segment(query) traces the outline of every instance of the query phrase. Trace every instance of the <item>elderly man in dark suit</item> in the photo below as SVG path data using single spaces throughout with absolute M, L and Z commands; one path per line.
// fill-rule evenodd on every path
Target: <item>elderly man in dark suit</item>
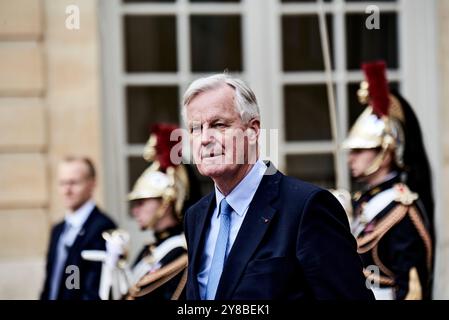
M 67 157 L 58 167 L 58 187 L 63 199 L 67 212 L 64 220 L 52 228 L 47 258 L 46 275 L 44 286 L 41 296 L 41 300 L 94 300 L 99 299 L 99 285 L 101 273 L 101 263 L 84 260 L 81 256 L 81 251 L 90 249 L 97 250 L 105 250 L 105 241 L 102 237 L 102 232 L 116 227 L 115 223 L 97 208 L 92 199 L 95 186 L 95 168 L 89 159 L 82 157 Z
M 342 207 L 332 194 L 316 186 L 288 177 L 277 171 L 270 162 L 265 163 L 259 159 L 258 139 L 260 131 L 259 109 L 254 93 L 244 82 L 224 74 L 220 74 L 194 81 L 187 90 L 184 96 L 183 116 L 189 130 L 194 160 L 201 174 L 209 177 L 214 181 L 215 190 L 188 210 L 185 219 L 185 230 L 188 246 L 189 262 L 186 292 L 187 298 L 192 300 L 277 299 L 373 299 L 372 293 L 366 286 L 361 261 L 356 251 L 356 243 L 349 230 L 348 220 Z

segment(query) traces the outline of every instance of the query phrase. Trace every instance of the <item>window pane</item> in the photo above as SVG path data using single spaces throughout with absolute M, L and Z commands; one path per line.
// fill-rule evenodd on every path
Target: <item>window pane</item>
M 365 107 L 360 104 L 358 100 L 357 94 L 358 88 L 359 90 L 360 84 L 358 83 L 352 83 L 347 86 L 348 93 L 348 100 L 349 104 L 348 115 L 348 123 L 349 127 L 348 130 L 350 129 L 356 120 L 358 118 L 365 108 Z M 389 84 L 390 88 L 397 90 L 398 90 L 399 86 L 398 82 L 392 82 L 390 83 Z
M 151 126 L 158 122 L 179 123 L 178 108 L 179 101 L 178 98 L 178 88 L 174 86 L 172 87 L 127 87 L 127 130 L 129 143 L 145 143 L 148 139 Z
M 346 37 L 347 61 L 348 69 L 353 70 L 359 70 L 362 62 L 381 59 L 386 61 L 388 68 L 394 69 L 398 68 L 398 36 L 397 13 L 382 13 L 380 16 L 380 29 L 374 29 L 370 30 L 366 27 L 365 22 L 368 16 L 364 14 L 348 14 L 346 17 Z
M 150 163 L 144 160 L 143 157 L 129 157 L 128 160 L 128 191 L 131 191 L 133 186 L 134 185 L 136 181 L 143 172 L 150 164 Z
M 173 72 L 177 71 L 176 23 L 176 18 L 173 16 L 125 16 L 124 19 L 126 55 L 126 72 Z
M 331 140 L 330 119 L 327 96 L 327 91 L 325 85 L 288 85 L 284 87 L 284 117 L 286 125 L 286 141 L 309 140 Z
M 316 184 L 324 188 L 335 188 L 334 158 L 332 154 L 319 154 L 317 155 L 287 155 L 286 159 L 287 169 L 287 174 L 289 175 L 308 182 Z
M 191 33 L 191 47 L 192 71 L 197 72 L 210 72 L 212 71 L 221 72 L 225 70 L 234 71 L 242 71 L 242 55 L 241 32 L 241 17 L 238 15 L 214 16 L 194 15 L 190 17 Z
M 283 61 L 283 71 L 309 71 L 324 70 L 324 62 L 320 39 L 319 22 L 317 15 L 303 15 L 299 16 L 282 16 L 282 39 Z M 333 37 L 332 16 L 326 15 L 327 27 L 330 43 L 329 43 L 331 54 L 332 65 L 334 65 L 333 60 Z

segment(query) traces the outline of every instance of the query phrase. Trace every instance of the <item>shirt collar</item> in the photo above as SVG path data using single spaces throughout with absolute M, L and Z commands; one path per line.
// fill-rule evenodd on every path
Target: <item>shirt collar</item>
M 93 210 L 95 206 L 94 202 L 91 200 L 89 200 L 78 209 L 75 211 L 66 213 L 65 218 L 65 222 L 76 228 L 81 228 Z
M 237 215 L 242 216 L 246 210 L 249 206 L 256 191 L 263 177 L 267 167 L 263 161 L 259 159 L 254 165 L 248 173 L 231 192 L 226 198 L 226 200 L 236 213 Z M 221 201 L 225 197 L 220 191 L 216 185 L 215 187 L 215 191 L 217 207 Z

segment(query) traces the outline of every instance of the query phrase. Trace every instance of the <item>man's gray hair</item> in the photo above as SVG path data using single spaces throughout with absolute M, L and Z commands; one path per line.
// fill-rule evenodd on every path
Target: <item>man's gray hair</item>
M 218 88 L 224 85 L 228 85 L 235 89 L 235 107 L 241 118 L 244 123 L 249 123 L 249 121 L 255 118 L 260 119 L 260 113 L 255 94 L 246 83 L 239 79 L 234 78 L 227 74 L 216 74 L 211 76 L 200 78 L 190 84 L 183 97 L 183 101 L 182 116 L 185 123 L 186 121 L 186 107 L 198 94 Z

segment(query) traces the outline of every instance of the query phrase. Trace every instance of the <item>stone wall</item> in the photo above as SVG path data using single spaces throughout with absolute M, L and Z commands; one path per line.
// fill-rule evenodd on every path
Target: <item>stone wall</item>
M 59 159 L 68 154 L 82 154 L 90 156 L 96 164 L 101 164 L 101 141 L 99 77 L 99 44 L 97 24 L 97 1 L 25 0 L 4 1 L 0 0 L 0 200 L 0 299 L 34 299 L 38 297 L 43 282 L 45 257 L 51 224 L 63 217 L 63 210 L 56 192 L 55 169 Z M 66 6 L 72 4 L 78 5 L 81 15 L 80 30 L 68 30 L 65 26 Z M 97 199 L 102 199 L 101 168 Z

